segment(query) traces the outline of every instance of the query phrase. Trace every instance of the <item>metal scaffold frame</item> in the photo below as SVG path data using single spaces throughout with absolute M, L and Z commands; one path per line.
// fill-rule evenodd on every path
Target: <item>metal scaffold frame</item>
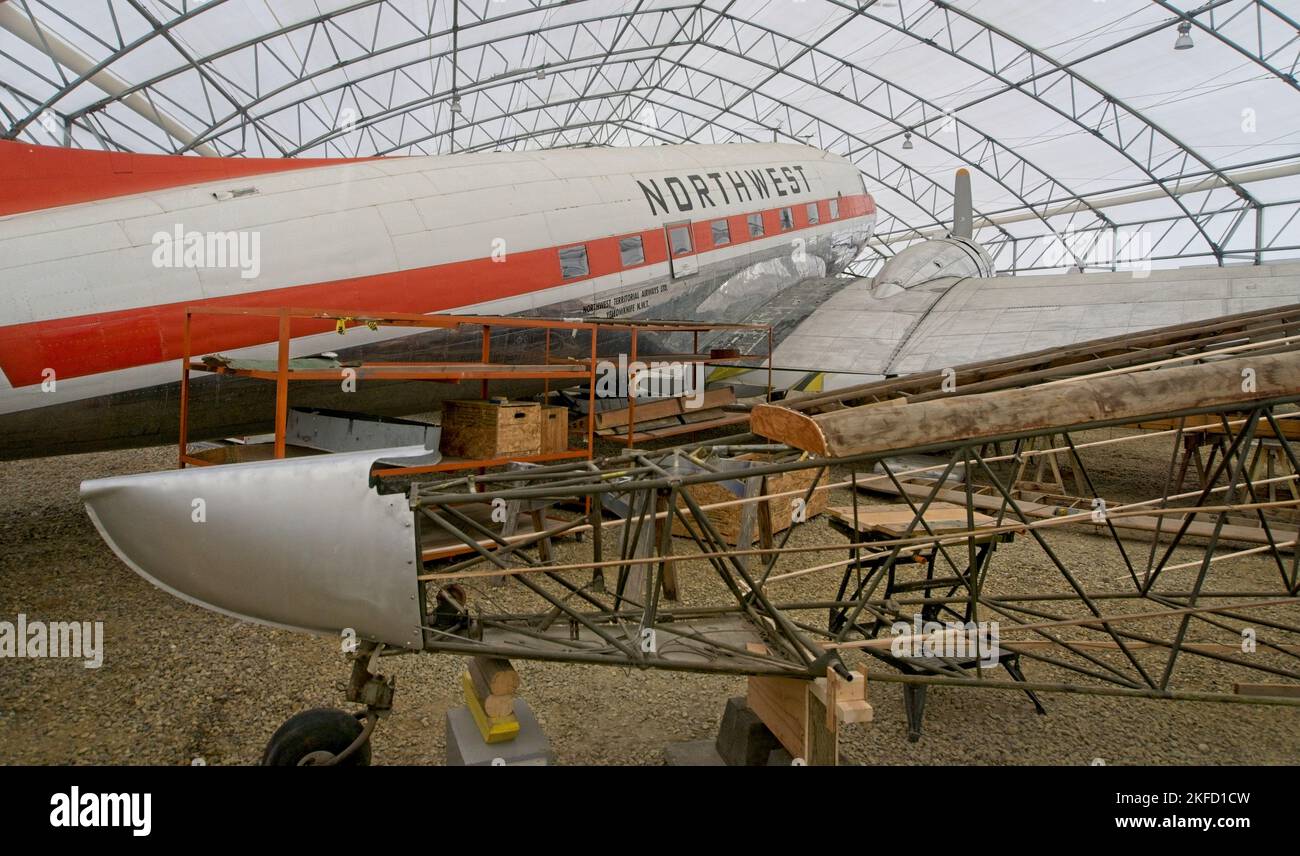
M 480 399 L 487 400 L 491 381 L 542 381 L 542 398 L 548 401 L 553 388 L 583 385 L 587 409 L 581 447 L 518 458 L 450 459 L 435 464 L 379 470 L 379 477 L 400 477 L 453 470 L 493 468 L 512 463 L 538 464 L 561 460 L 592 457 L 597 429 L 597 393 L 602 361 L 615 370 L 614 356 L 601 353 L 601 343 L 630 341 L 630 361 L 618 368 L 623 372 L 622 385 L 636 391 L 649 372 L 638 360 L 638 356 L 702 366 L 728 365 L 767 370 L 766 398 L 772 397 L 772 325 L 683 322 L 610 318 L 592 321 L 535 317 L 404 313 L 293 307 L 245 307 L 229 305 L 196 305 L 185 307 L 182 335 L 178 466 L 207 466 L 215 462 L 190 454 L 189 415 L 192 372 L 256 379 L 275 383 L 273 457 L 285 458 L 291 382 L 417 381 L 455 383 L 477 381 Z M 361 328 L 376 331 L 384 326 L 458 333 L 476 340 L 479 360 L 407 362 L 384 359 L 343 363 L 331 358 L 290 359 L 294 335 Z M 198 334 L 207 331 L 198 319 L 217 321 L 234 317 L 260 321 L 276 330 L 276 360 L 234 360 L 219 354 L 193 355 Z M 493 330 L 541 334 L 541 364 L 515 364 L 492 353 Z M 701 336 L 720 332 L 751 336 L 757 343 L 751 354 L 701 352 Z M 643 335 L 690 338 L 690 352 L 677 354 L 645 353 L 638 348 Z M 572 336 L 582 333 L 584 344 L 567 348 L 581 356 L 567 356 L 552 349 L 562 333 Z M 628 446 L 637 434 L 636 395 L 628 395 L 626 421 Z M 698 427 L 686 423 L 678 433 L 688 433 Z

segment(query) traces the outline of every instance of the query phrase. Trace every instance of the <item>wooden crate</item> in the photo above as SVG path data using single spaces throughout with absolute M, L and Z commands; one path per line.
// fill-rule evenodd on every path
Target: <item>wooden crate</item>
M 541 452 L 545 455 L 567 451 L 568 441 L 569 411 L 567 407 L 543 405 L 541 409 Z
M 812 484 L 817 471 L 812 468 L 767 476 L 766 495 L 798 490 L 799 494 L 779 498 L 766 502 L 758 502 L 709 510 L 705 512 L 713 526 L 728 544 L 737 545 L 743 528 L 742 523 L 747 508 L 757 510 L 764 506 L 771 506 L 772 533 L 780 533 L 792 525 L 793 499 L 800 499 Z M 756 480 L 762 477 L 744 477 L 744 470 L 736 470 L 734 479 L 695 485 L 688 488 L 696 502 L 703 506 L 742 498 L 745 483 L 751 478 Z M 816 491 L 808 502 L 805 511 L 805 520 L 825 511 L 829 499 L 827 491 Z M 689 534 L 680 521 L 674 519 L 673 535 L 689 538 Z M 739 457 L 759 465 L 767 462 L 764 455 L 752 454 Z M 750 528 L 750 535 L 757 537 L 758 529 L 756 521 Z M 684 501 L 679 501 L 679 507 L 686 509 Z
M 513 456 L 527 456 L 540 454 L 541 448 L 541 405 L 533 402 L 499 402 L 475 400 L 454 400 L 443 403 L 440 450 L 445 456 L 473 459 L 492 459 Z

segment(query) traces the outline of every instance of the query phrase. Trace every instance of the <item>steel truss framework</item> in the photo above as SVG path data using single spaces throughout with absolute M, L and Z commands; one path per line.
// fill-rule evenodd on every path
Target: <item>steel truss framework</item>
M 1010 202 L 977 212 L 979 235 L 1003 271 L 1047 268 L 1063 250 L 1081 267 L 1111 267 L 1137 249 L 1151 260 L 1262 261 L 1300 250 L 1300 198 L 1257 195 L 1231 165 L 1218 162 L 1088 75 L 1089 61 L 1148 39 L 1166 40 L 1180 22 L 1190 23 L 1205 49 L 1226 51 L 1296 95 L 1300 42 L 1296 20 L 1265 0 L 1212 0 L 1196 5 L 1157 0 L 1131 13 L 1135 23 L 1086 53 L 1064 59 L 953 3 L 901 0 L 888 8 L 872 0 L 824 0 L 806 4 L 829 16 L 812 36 L 793 35 L 755 15 L 742 0 L 616 4 L 597 2 L 361 0 L 284 24 L 277 20 L 206 53 L 190 47 L 186 34 L 208 22 L 227 27 L 243 6 L 238 0 L 148 4 L 140 0 L 106 0 L 85 18 L 49 0 L 14 0 L 5 11 L 11 32 L 26 27 L 26 42 L 1 29 L 0 136 L 126 150 L 286 156 L 442 153 L 535 147 L 767 140 L 805 141 L 854 160 L 870 187 L 890 190 L 870 254 L 855 267 L 859 273 L 951 218 L 952 194 L 944 179 L 915 164 L 936 159 L 973 166 L 987 190 Z M 1078 192 L 1057 163 L 1044 163 L 977 117 L 982 107 L 1000 98 L 1026 98 L 1042 116 L 1080 133 L 1077 144 L 1107 153 L 1134 178 L 1124 191 L 1154 191 L 1163 207 L 1107 210 L 1098 192 Z M 900 75 L 875 72 L 870 61 L 849 58 L 842 46 L 860 32 L 864 39 L 889 36 L 969 70 L 972 95 L 937 103 Z M 76 64 L 55 43 L 68 42 L 86 61 Z M 1289 153 L 1249 164 L 1256 168 L 1294 159 Z M 917 139 L 916 157 L 900 146 L 904 137 Z
M 946 456 L 941 478 L 918 495 L 905 489 L 903 473 L 883 458 L 780 462 L 751 471 L 757 476 L 814 468 L 820 485 L 829 465 L 879 466 L 915 514 L 899 539 L 847 542 L 813 548 L 731 548 L 688 489 L 726 476 L 675 476 L 671 455 L 644 454 L 606 461 L 600 473 L 559 466 L 480 482 L 485 492 L 471 495 L 417 487 L 412 497 L 421 526 L 458 539 L 478 555 L 449 567 L 429 568 L 422 578 L 429 606 L 426 651 L 713 672 L 813 678 L 843 667 L 843 654 L 856 647 L 884 657 L 896 640 L 887 628 L 917 620 L 1000 624 L 1000 650 L 1066 671 L 1068 679 L 999 680 L 945 653 L 906 661 L 904 672 L 872 671 L 870 680 L 1190 700 L 1295 703 L 1282 697 L 1237 695 L 1177 682 L 1179 658 L 1204 658 L 1238 668 L 1240 679 L 1300 681 L 1300 624 L 1295 623 L 1300 597 L 1293 526 L 1270 515 L 1299 506 L 1295 500 L 1267 500 L 1268 482 L 1249 476 L 1248 451 L 1262 428 L 1281 436 L 1298 396 L 1236 414 L 1217 412 L 1229 445 L 1204 489 L 1111 507 L 1104 524 L 1128 573 L 1119 585 L 1084 584 L 1090 566 L 1053 541 L 1063 526 L 1095 520 L 1088 510 L 1046 519 L 1029 514 L 1011 486 L 1010 474 L 1025 457 L 1034 433 L 1013 439 L 1000 455 L 993 445 L 962 445 L 936 450 Z M 614 544 L 593 537 L 591 561 L 561 566 L 532 554 L 541 542 L 580 528 L 599 533 L 580 518 L 510 543 L 460 510 L 466 505 L 524 499 L 544 503 L 614 492 L 634 510 L 614 531 Z M 977 487 L 991 490 L 998 503 L 995 528 L 935 531 L 924 515 L 958 466 L 975 476 L 965 486 L 966 513 L 975 520 Z M 1005 567 L 978 544 L 992 533 L 1032 538 L 1053 572 L 1038 575 L 1041 588 L 1011 593 L 1000 590 L 998 577 L 1025 571 Z M 676 584 L 674 568 L 692 560 L 706 561 L 733 598 L 713 605 L 682 607 L 668 601 L 665 590 Z M 478 601 L 472 590 L 498 575 L 534 601 L 533 609 L 500 613 Z M 1264 547 L 1224 552 L 1220 536 L 1232 515 L 1254 516 L 1268 543 Z M 792 598 L 776 595 L 776 583 L 814 574 L 835 574 L 840 583 L 837 597 Z M 1153 542 L 1146 560 L 1118 531 L 1126 517 L 1155 515 L 1162 521 L 1164 537 Z M 1271 568 L 1248 586 L 1217 586 L 1226 562 L 1265 555 Z M 915 557 L 931 553 L 944 575 L 903 580 Z M 1065 433 L 1065 442 L 1084 482 L 1091 485 L 1084 445 Z M 673 554 L 673 523 L 687 530 L 697 552 Z M 1213 531 L 1194 545 L 1188 531 L 1197 520 L 1210 521 Z M 806 565 L 808 555 L 847 552 L 850 560 Z M 644 532 L 653 532 L 654 552 L 638 552 Z M 1291 467 L 1299 467 L 1293 442 L 1281 443 Z M 614 467 L 626 481 L 608 483 Z M 646 570 L 633 587 L 635 568 Z M 1248 634 L 1257 647 L 1242 648 Z
M 695 446 L 410 486 L 410 502 L 421 532 L 460 544 L 474 555 L 458 562 L 429 562 L 421 577 L 427 611 L 425 650 L 668 669 L 813 678 L 833 669 L 844 675 L 850 650 L 865 651 L 892 667 L 870 671 L 869 681 L 1206 701 L 1300 704 L 1300 600 L 1298 388 L 1289 394 L 1243 404 L 1238 390 L 1225 391 L 1222 404 L 1154 412 L 1117 424 L 1169 420 L 1175 426 L 1158 434 L 1078 435 L 1116 422 L 1036 426 L 1010 434 L 846 457 L 816 458 L 745 435 Z M 1105 340 L 1073 346 L 1059 354 L 959 370 L 974 378 L 967 396 L 1120 372 L 1152 377 L 1173 361 L 1208 369 L 1227 355 L 1288 353 L 1298 348 L 1294 308 L 1162 331 L 1126 352 L 1112 352 Z M 1151 442 L 1153 435 L 1173 444 L 1161 490 L 1138 501 L 1100 496 L 1090 462 L 1107 459 L 1119 443 Z M 852 487 L 852 526 L 846 539 L 791 545 L 792 527 L 773 538 L 770 516 L 790 504 L 809 509 L 817 492 Z M 509 540 L 469 510 L 518 503 L 543 507 L 578 500 L 589 512 Z M 1025 463 L 1048 456 L 1067 459 L 1082 493 L 1045 515 L 1016 481 Z M 876 484 L 906 505 L 911 518 L 894 537 L 872 540 L 860 535 L 858 490 Z M 970 628 L 991 620 L 1000 626 L 997 650 L 964 655 L 942 649 L 938 630 L 898 635 L 897 623 L 942 622 Z M 701 505 L 696 490 L 740 478 L 720 460 L 753 452 L 766 455 L 742 477 L 762 484 L 733 501 Z M 1183 487 L 1179 458 L 1210 432 L 1220 453 L 1193 490 Z M 756 508 L 757 526 L 734 545 L 723 538 L 715 512 L 726 506 Z M 552 538 L 586 532 L 584 559 L 560 564 L 550 551 Z M 941 499 L 964 506 L 965 524 L 937 530 L 926 513 Z M 1080 526 L 1109 541 L 1109 573 L 1096 550 L 1078 550 Z M 768 480 L 793 473 L 806 474 L 806 488 L 769 492 Z M 1225 691 L 1223 669 L 1242 687 L 1266 687 L 1263 693 Z M 893 648 L 913 640 L 936 645 L 919 655 Z M 1262 474 L 1258 462 L 1265 446 L 1281 465 Z M 909 468 L 900 459 L 922 452 L 938 462 Z M 1130 537 L 1140 520 L 1148 523 L 1149 546 Z M 1256 547 L 1228 546 L 1242 537 L 1244 523 Z M 1195 660 L 1215 663 L 1213 679 L 1192 665 Z M 620 519 L 604 519 L 594 508 L 620 509 Z M 988 670 L 1000 663 L 1012 677 L 1001 680 Z M 923 400 L 927 390 L 913 384 L 908 393 Z M 998 541 L 1020 539 L 1014 553 Z

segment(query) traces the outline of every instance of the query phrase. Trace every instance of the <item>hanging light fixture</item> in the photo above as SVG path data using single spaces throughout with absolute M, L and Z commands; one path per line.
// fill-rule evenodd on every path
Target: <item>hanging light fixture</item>
M 538 80 L 543 80 L 546 76 L 545 66 L 541 66 L 536 70 L 535 77 Z
M 902 145 L 902 150 L 911 150 L 915 147 L 912 142 L 912 135 L 910 130 L 905 132 L 904 141 Z
M 1177 28 L 1179 33 L 1174 46 L 1174 50 L 1187 50 L 1194 47 L 1194 43 L 1190 34 L 1192 26 L 1191 22 L 1184 20 L 1178 24 Z
M 463 111 L 460 98 L 458 94 L 453 94 L 450 104 L 450 108 L 451 112 L 458 115 L 462 114 Z

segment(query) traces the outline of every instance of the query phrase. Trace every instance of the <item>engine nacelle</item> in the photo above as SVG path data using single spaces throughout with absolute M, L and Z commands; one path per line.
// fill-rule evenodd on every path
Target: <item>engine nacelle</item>
M 990 277 L 994 275 L 994 265 L 991 257 L 981 245 L 969 238 L 948 237 L 928 240 L 909 246 L 888 260 L 873 279 L 872 294 L 878 298 L 887 297 L 942 277 Z

